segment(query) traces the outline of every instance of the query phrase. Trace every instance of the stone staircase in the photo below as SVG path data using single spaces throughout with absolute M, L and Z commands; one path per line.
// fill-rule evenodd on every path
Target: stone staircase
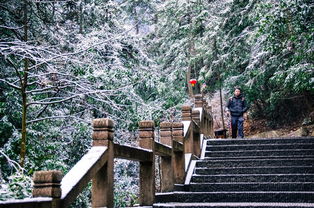
M 239 207 L 250 208 L 276 208 L 280 207 L 293 208 L 310 207 L 314 208 L 314 137 L 308 137 L 306 138 L 282 138 L 260 139 L 212 139 L 208 140 L 206 150 L 203 159 L 197 161 L 193 173 L 190 183 L 183 186 L 176 186 L 176 191 L 168 193 L 160 193 L 156 195 L 156 202 L 153 207 L 187 207 L 196 208 L 200 207 L 204 208 L 208 207 L 231 208 Z

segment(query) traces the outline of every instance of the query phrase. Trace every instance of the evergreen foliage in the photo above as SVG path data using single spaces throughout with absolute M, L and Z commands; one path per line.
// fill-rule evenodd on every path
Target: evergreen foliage
M 211 92 L 219 88 L 222 83 L 225 88 L 231 90 L 236 85 L 241 86 L 252 106 L 251 111 L 255 117 L 267 118 L 272 125 L 280 125 L 280 121 L 291 122 L 305 115 L 314 108 L 314 3 L 310 0 L 106 0 L 68 0 L 62 1 L 2 0 L 0 4 L 0 170 L 0 200 L 15 198 L 22 198 L 31 194 L 31 182 L 30 177 L 36 170 L 58 169 L 67 172 L 91 146 L 91 122 L 93 118 L 109 117 L 116 121 L 115 142 L 134 144 L 136 140 L 138 121 L 152 118 L 157 124 L 164 120 L 175 120 L 179 115 L 177 107 L 188 100 L 187 92 L 191 95 L 192 88 L 186 82 L 195 77 L 202 84 L 206 84 L 206 92 Z M 134 181 L 137 164 L 116 160 L 115 205 L 119 207 L 128 206 L 137 202 L 137 182 Z M 90 185 L 75 203 L 73 207 L 89 207 Z M 18 163 L 20 159 L 21 145 L 22 138 L 26 139 L 26 156 L 21 168 Z

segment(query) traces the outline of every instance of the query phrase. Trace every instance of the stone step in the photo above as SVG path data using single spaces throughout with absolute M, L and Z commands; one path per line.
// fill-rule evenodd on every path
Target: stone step
M 314 182 L 275 182 L 277 183 L 271 182 L 264 182 L 254 183 L 242 182 L 240 183 L 201 183 L 203 184 L 195 183 L 191 183 L 185 187 L 185 191 L 198 192 L 213 192 L 221 190 L 226 191 L 281 191 L 314 191 Z
M 209 139 L 207 143 L 207 145 L 232 145 L 237 144 L 235 145 L 251 144 L 255 144 L 259 145 L 266 144 L 283 144 L 288 143 L 292 144 L 305 143 L 314 143 L 314 137 L 298 137 L 296 138 L 255 138 L 235 139 Z
M 275 156 L 290 156 L 288 157 L 297 156 L 310 156 L 314 157 L 314 148 L 312 149 L 291 149 L 271 150 L 267 149 L 263 150 L 243 150 L 223 151 L 206 151 L 205 154 L 206 159 L 208 159 L 208 157 L 235 157 L 254 156 L 270 156 L 268 157 Z
M 175 192 L 163 193 L 156 194 L 155 203 L 153 207 L 166 207 L 215 208 L 275 208 L 280 207 L 293 208 L 310 207 L 314 208 L 314 137 L 290 138 L 284 139 L 280 138 L 262 139 L 208 139 L 204 160 L 196 161 L 196 165 L 189 185 L 175 185 Z
M 268 156 L 239 156 L 235 157 L 230 156 L 212 157 L 204 157 L 204 161 L 209 160 L 235 160 L 235 159 L 239 160 L 258 159 L 260 160 L 265 159 L 281 160 L 284 159 L 299 159 L 314 158 L 314 155 L 286 155 L 278 156 L 272 155 L 274 156 L 270 156 L 266 155 Z
M 290 143 L 286 143 L 282 144 L 244 144 L 238 145 L 240 144 L 224 145 L 225 144 L 217 145 L 207 145 L 206 150 L 207 151 L 229 151 L 258 150 L 273 150 L 290 149 L 294 150 L 297 149 L 301 149 L 299 150 L 306 149 L 314 149 L 314 143 L 300 143 L 296 144 Z
M 208 182 L 212 183 L 231 182 L 235 183 L 236 182 L 314 182 L 314 174 L 238 174 L 216 175 L 197 175 L 195 173 L 192 177 L 191 182 L 196 183 L 208 183 Z
M 271 159 L 273 158 L 267 159 L 235 159 L 225 158 L 227 159 L 219 158 L 213 158 L 210 160 L 205 160 L 197 161 L 196 163 L 196 167 L 218 168 L 221 167 L 251 167 L 272 166 L 312 166 L 314 163 L 314 157 L 305 157 L 301 158 L 296 157 L 292 158 L 279 158 Z
M 218 191 L 216 192 L 180 192 L 160 193 L 156 194 L 156 198 L 155 199 L 156 203 L 179 202 L 190 202 L 188 203 L 197 202 L 257 202 L 283 202 L 288 203 L 286 202 L 301 203 L 314 203 L 314 192 L 310 192 L 282 191 L 283 192 L 277 191 L 270 191 L 266 192 L 260 191 L 250 192 L 246 191 L 240 192 L 234 192 Z
M 239 203 L 235 202 L 225 203 L 184 203 L 173 202 L 175 203 L 156 203 L 152 206 L 155 208 L 179 208 L 183 207 L 192 208 L 313 208 L 314 204 L 312 203 L 266 203 L 268 202 L 260 203 L 253 202 L 245 203 Z
M 174 187 L 174 191 L 186 191 L 187 190 L 187 186 L 183 184 L 175 184 Z
M 314 164 L 313 162 L 313 166 L 271 166 L 251 167 L 246 167 L 216 168 L 196 168 L 194 172 L 199 175 L 203 175 L 224 174 L 271 174 L 298 173 L 314 173 Z

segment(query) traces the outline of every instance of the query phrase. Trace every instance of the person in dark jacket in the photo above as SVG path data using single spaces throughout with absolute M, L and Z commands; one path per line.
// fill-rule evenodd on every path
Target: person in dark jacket
M 229 99 L 226 106 L 228 112 L 226 112 L 230 115 L 231 113 L 231 122 L 232 134 L 232 138 L 236 138 L 237 136 L 241 138 L 245 137 L 244 136 L 243 129 L 243 124 L 244 120 L 243 115 L 248 109 L 248 107 L 246 101 L 244 97 L 241 93 L 241 89 L 238 87 L 236 87 L 234 92 L 234 96 L 230 98 Z M 237 134 L 238 132 L 238 136 Z

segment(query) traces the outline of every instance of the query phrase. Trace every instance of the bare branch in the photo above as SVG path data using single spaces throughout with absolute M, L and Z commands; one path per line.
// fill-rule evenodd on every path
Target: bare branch
M 21 90 L 21 88 L 20 87 L 9 82 L 4 79 L 0 79 L 0 81 L 4 82 L 5 83 L 11 87 L 17 90 Z
M 89 123 L 88 124 L 91 122 L 88 122 L 83 119 L 79 118 L 75 116 L 65 115 L 67 116 L 54 116 L 42 118 L 32 120 L 28 121 L 27 120 L 27 124 L 32 124 L 37 122 L 46 120 L 59 119 L 74 118 L 79 120 L 85 123 Z
M 18 77 L 20 81 L 20 85 L 22 85 L 22 78 L 18 70 L 18 69 L 10 58 L 5 59 L 12 65 L 15 70 L 16 74 Z
M 80 96 L 80 94 L 76 94 L 76 95 L 71 96 L 67 98 L 62 99 L 55 101 L 48 102 L 42 101 L 36 101 L 28 103 L 27 106 L 39 104 L 40 105 L 47 105 L 61 103 L 72 99 L 76 97 Z
M 1 28 L 12 30 L 17 30 L 23 28 L 23 26 L 19 27 L 11 27 L 3 25 L 0 25 L 0 29 Z
M 70 87 L 74 87 L 74 85 L 65 85 L 63 86 L 53 86 L 40 89 L 37 89 L 26 91 L 27 94 L 41 94 L 50 92 L 54 92 L 56 91 L 51 91 L 51 89 L 58 89 L 58 90 Z
M 9 156 L 8 156 L 3 152 L 0 150 L 0 154 L 4 156 L 10 165 L 11 166 L 18 172 L 23 172 L 24 169 L 20 166 L 18 162 L 15 161 L 10 159 Z
M 32 0 L 32 2 L 37 3 L 63 3 L 73 1 L 71 0 Z

